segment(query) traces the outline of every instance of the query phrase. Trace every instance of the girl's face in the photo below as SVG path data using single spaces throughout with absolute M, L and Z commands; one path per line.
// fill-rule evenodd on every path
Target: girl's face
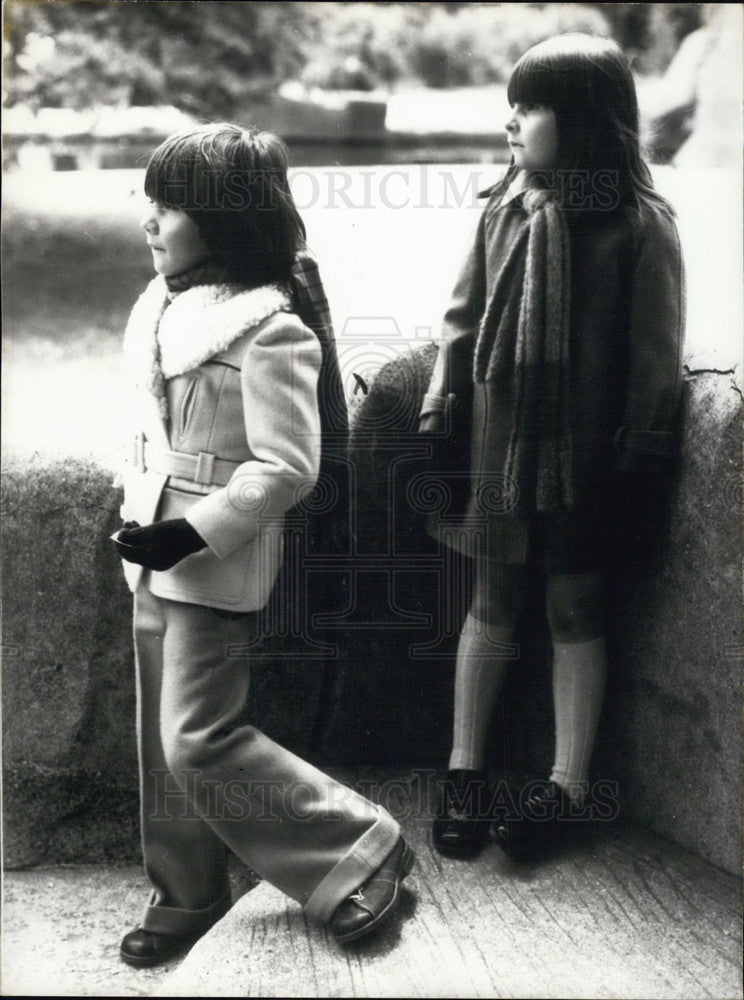
M 558 138 L 555 114 L 551 108 L 541 105 L 516 102 L 512 107 L 512 115 L 506 126 L 509 144 L 517 166 L 529 170 L 550 170 L 555 166 L 558 147 Z
M 178 275 L 205 261 L 209 255 L 209 249 L 203 240 L 196 224 L 183 210 L 173 207 L 167 207 L 157 202 L 149 201 L 148 208 L 140 223 L 147 236 L 147 244 L 151 248 L 154 270 L 165 277 Z

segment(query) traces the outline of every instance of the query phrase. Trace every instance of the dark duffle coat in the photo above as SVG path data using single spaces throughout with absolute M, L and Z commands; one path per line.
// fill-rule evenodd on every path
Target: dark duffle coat
M 503 202 L 501 185 L 487 203 L 445 315 L 439 353 L 421 413 L 422 418 L 447 411 L 469 417 L 469 487 L 465 517 L 445 507 L 436 514 L 436 533 L 455 549 L 518 563 L 527 560 L 534 528 L 561 536 L 566 552 L 565 568 L 599 568 L 618 517 L 628 517 L 629 506 L 619 494 L 632 482 L 657 474 L 674 454 L 682 380 L 682 348 L 684 332 L 684 269 L 676 223 L 659 208 L 644 206 L 638 213 L 624 207 L 609 211 L 567 212 L 570 244 L 570 416 L 574 512 L 565 516 L 517 517 L 512 485 L 502 474 L 514 418 L 514 390 L 510 380 L 473 385 L 471 360 L 480 322 L 492 292 L 496 275 L 527 215 L 520 196 Z M 445 484 L 450 473 L 442 469 Z

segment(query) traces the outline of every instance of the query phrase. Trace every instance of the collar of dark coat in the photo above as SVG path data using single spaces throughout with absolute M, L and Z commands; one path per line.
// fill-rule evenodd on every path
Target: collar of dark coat
M 503 175 L 494 183 L 483 190 L 479 191 L 477 195 L 478 199 L 485 198 L 491 199 L 495 196 L 502 196 L 508 189 L 511 183 L 520 171 L 515 164 L 511 163 Z

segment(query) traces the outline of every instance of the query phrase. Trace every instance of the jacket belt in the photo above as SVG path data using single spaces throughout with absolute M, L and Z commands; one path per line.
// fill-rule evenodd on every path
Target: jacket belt
M 203 452 L 193 454 L 169 450 L 156 447 L 150 442 L 144 441 L 142 471 L 149 471 L 191 481 L 199 485 L 208 486 L 212 485 L 223 486 L 227 485 L 233 473 L 241 463 L 237 461 L 217 458 L 213 453 Z

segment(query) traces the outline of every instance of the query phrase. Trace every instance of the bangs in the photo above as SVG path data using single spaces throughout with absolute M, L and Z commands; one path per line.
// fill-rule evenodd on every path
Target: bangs
M 152 154 L 146 170 L 144 188 L 147 197 L 165 206 L 187 210 L 197 210 L 214 203 L 212 190 L 221 171 L 230 169 L 230 162 L 214 148 L 214 143 L 208 140 L 212 137 L 198 131 L 192 131 L 173 136 L 160 145 Z
M 532 103 L 547 106 L 558 112 L 570 112 L 587 105 L 599 106 L 607 99 L 606 86 L 608 80 L 630 72 L 616 43 L 601 37 L 570 33 L 556 36 L 534 46 L 519 59 L 510 77 L 507 89 L 508 103 Z
M 554 108 L 558 98 L 556 82 L 556 67 L 553 60 L 547 60 L 528 52 L 516 65 L 508 81 L 507 98 L 510 106 L 520 103 L 541 105 Z
M 231 279 L 246 283 L 252 287 L 278 280 L 289 280 L 296 253 L 305 236 L 304 226 L 294 203 L 287 176 L 287 153 L 283 142 L 272 133 L 258 132 L 225 123 L 206 124 L 171 136 L 154 151 L 146 168 L 144 186 L 146 196 L 160 205 L 185 211 L 196 225 L 215 262 L 224 266 Z

